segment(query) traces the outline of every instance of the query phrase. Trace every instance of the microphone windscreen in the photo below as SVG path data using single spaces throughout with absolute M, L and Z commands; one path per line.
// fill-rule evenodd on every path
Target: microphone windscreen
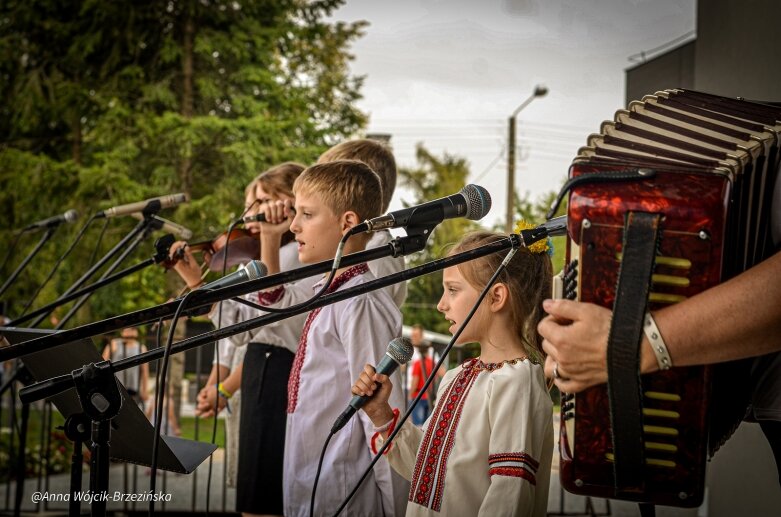
M 492 202 L 490 194 L 484 187 L 472 184 L 468 184 L 459 192 L 464 196 L 467 201 L 467 209 L 466 218 L 472 220 L 479 220 L 486 216 L 490 210 Z
M 74 222 L 77 218 L 78 220 L 78 213 L 75 209 L 71 209 L 67 211 L 66 211 L 64 215 L 64 217 L 65 221 L 69 223 Z
M 259 260 L 253 260 L 246 265 L 245 269 L 247 273 L 247 280 L 254 280 L 266 276 L 268 271 L 267 267 L 264 263 Z
M 389 355 L 400 364 L 405 364 L 412 358 L 414 349 L 410 340 L 403 337 L 392 339 L 388 345 L 386 353 Z

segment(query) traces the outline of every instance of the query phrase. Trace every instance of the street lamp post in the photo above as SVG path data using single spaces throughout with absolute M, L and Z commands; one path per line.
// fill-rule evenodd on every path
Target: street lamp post
M 542 85 L 537 85 L 534 90 L 531 96 L 518 106 L 512 113 L 508 120 L 508 172 L 507 195 L 506 228 L 505 228 L 506 234 L 512 232 L 514 225 L 514 204 L 515 182 L 515 159 L 516 137 L 516 118 L 519 112 L 532 102 L 537 97 L 542 97 L 548 93 L 548 88 Z

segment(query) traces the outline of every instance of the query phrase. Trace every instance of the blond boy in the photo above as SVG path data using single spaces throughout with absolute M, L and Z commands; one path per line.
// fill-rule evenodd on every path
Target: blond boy
M 288 413 L 283 480 L 285 516 L 307 516 L 320 452 L 333 423 L 349 403 L 351 382 L 363 369 L 365 364 L 375 364 L 385 353 L 389 341 L 401 335 L 401 312 L 385 290 L 376 290 L 311 311 L 307 319 L 288 383 Z M 381 184 L 377 175 L 363 162 L 342 160 L 315 165 L 304 171 L 294 184 L 295 214 L 289 226 L 298 245 L 299 260 L 304 264 L 333 259 L 340 240 L 349 229 L 366 219 L 380 215 L 382 207 Z M 373 434 L 372 423 L 363 415 L 357 416 L 331 439 L 323 464 L 315 500 L 315 515 L 331 515 L 355 485 L 372 458 L 370 439 Z M 344 515 L 404 515 L 409 484 L 391 470 L 384 457 L 377 464 L 347 507 Z M 343 290 L 375 279 L 366 264 L 339 269 L 330 290 Z M 371 237 L 365 233 L 349 238 L 344 250 L 345 255 L 363 250 Z M 390 378 L 400 384 L 400 376 L 397 372 Z M 312 294 L 322 286 L 322 281 L 313 288 Z M 397 404 L 404 403 L 399 394 Z

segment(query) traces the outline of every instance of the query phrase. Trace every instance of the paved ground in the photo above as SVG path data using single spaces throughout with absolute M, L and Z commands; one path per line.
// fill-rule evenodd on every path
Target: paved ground
M 206 509 L 207 484 L 209 465 L 207 460 L 192 475 L 166 474 L 158 477 L 157 490 L 172 496 L 170 502 L 156 504 L 156 509 L 162 511 L 202 511 Z M 549 515 L 589 515 L 586 498 L 561 491 L 558 479 L 558 455 L 554 454 L 548 507 Z M 147 468 L 114 464 L 110 473 L 110 494 L 116 491 L 127 494 L 148 492 L 150 479 Z M 40 510 L 67 512 L 67 502 L 52 502 L 35 505 L 31 500 L 32 494 L 37 491 L 53 494 L 64 494 L 68 492 L 69 477 L 64 475 L 50 477 L 48 489 L 38 485 L 37 480 L 28 481 L 25 485 L 25 493 L 22 508 L 26 513 Z M 213 454 L 210 505 L 212 511 L 230 510 L 234 507 L 235 489 L 223 487 L 224 456 L 222 449 Z M 591 502 L 596 515 L 611 515 L 619 517 L 634 517 L 640 515 L 636 505 L 618 501 L 608 501 L 596 499 Z M 672 508 L 658 507 L 657 517 L 697 517 L 697 510 L 683 510 Z M 11 492 L 7 495 L 7 486 L 3 484 L 0 488 L 0 508 L 12 508 L 15 487 L 11 484 Z M 133 504 L 109 501 L 108 510 L 134 510 Z M 137 503 L 135 510 L 146 511 L 149 503 Z M 89 473 L 84 471 L 83 486 L 87 490 Z M 83 512 L 88 510 L 88 504 L 82 504 Z M 10 506 L 5 506 L 8 498 Z
M 781 494 L 770 449 L 756 424 L 743 424 L 736 434 L 716 456 L 709 466 L 706 503 L 698 509 L 682 509 L 667 507 L 657 507 L 657 517 L 727 517 L 748 515 L 752 517 L 781 516 Z M 205 462 L 193 474 L 183 475 L 166 473 L 158 478 L 157 489 L 170 496 L 170 502 L 156 504 L 156 510 L 180 512 L 204 511 L 206 507 L 207 486 L 211 485 L 210 508 L 213 513 L 234 508 L 235 489 L 223 487 L 224 455 L 222 449 L 213 454 L 211 483 L 207 483 L 209 476 L 209 461 Z M 563 492 L 559 485 L 558 451 L 554 450 L 548 507 L 549 515 L 611 515 L 619 517 L 639 517 L 639 510 L 634 503 L 597 499 L 590 501 L 593 513 L 589 512 L 589 501 L 582 497 Z M 48 488 L 34 479 L 26 483 L 22 508 L 26 513 L 47 510 L 63 514 L 68 508 L 64 501 L 34 504 L 31 499 L 34 492 L 46 492 L 55 496 L 68 493 L 69 478 L 66 474 L 50 477 Z M 140 494 L 149 490 L 150 479 L 147 468 L 116 464 L 112 466 L 110 474 L 110 493 Z M 14 485 L 0 484 L 0 513 L 13 507 Z M 132 503 L 109 501 L 109 510 L 134 510 Z M 135 509 L 144 512 L 148 507 L 148 503 L 137 503 Z M 83 473 L 83 488 L 88 488 L 89 472 Z M 192 414 L 192 406 L 184 403 L 183 414 Z M 86 513 L 89 507 L 85 502 L 81 509 Z M 556 432 L 558 437 L 558 422 L 555 422 Z

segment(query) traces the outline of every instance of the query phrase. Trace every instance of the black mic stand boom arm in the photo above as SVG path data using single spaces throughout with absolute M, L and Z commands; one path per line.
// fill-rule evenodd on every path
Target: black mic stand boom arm
M 117 316 L 71 329 L 63 330 L 49 335 L 19 343 L 10 347 L 0 348 L 0 362 L 78 340 L 104 334 L 124 328 L 173 317 L 181 300 L 175 300 L 166 303 Z M 192 316 L 208 313 L 212 305 L 217 302 L 292 282 L 304 278 L 331 271 L 332 261 L 329 260 L 269 276 L 217 289 L 192 292 L 188 301 L 190 307 L 182 311 L 181 316 Z M 416 234 L 394 239 L 386 245 L 344 256 L 341 262 L 342 267 L 354 265 L 390 256 L 396 257 L 406 255 L 424 249 L 428 235 Z M 313 304 L 307 310 L 318 306 Z
M 498 252 L 531 244 L 537 241 L 524 236 L 522 232 L 483 246 L 405 270 L 350 288 L 325 295 L 309 306 L 303 307 L 288 314 L 268 314 L 176 342 L 171 348 L 170 353 L 175 354 L 272 323 L 305 312 L 400 282 L 405 281 L 477 258 Z M 21 389 L 19 394 L 21 401 L 30 402 L 52 396 L 73 387 L 73 379 L 71 375 L 62 375 Z M 112 363 L 112 367 L 115 372 L 120 371 L 153 361 L 162 357 L 165 351 L 160 348 Z

